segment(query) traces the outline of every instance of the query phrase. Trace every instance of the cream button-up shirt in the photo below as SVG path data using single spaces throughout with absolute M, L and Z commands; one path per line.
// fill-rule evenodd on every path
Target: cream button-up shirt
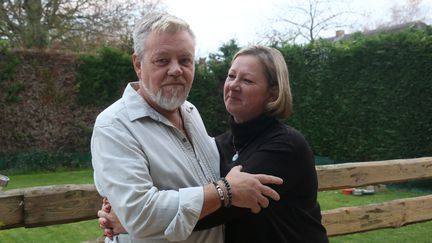
M 181 107 L 181 112 L 185 128 L 191 141 L 165 118 L 148 105 L 144 99 L 136 92 L 137 82 L 128 84 L 121 98 L 98 115 L 95 123 L 91 142 L 92 162 L 94 170 L 94 179 L 98 192 L 103 196 L 107 196 L 121 223 L 129 233 L 121 235 L 114 239 L 118 242 L 167 242 L 171 241 L 223 243 L 223 225 L 206 230 L 193 232 L 193 228 L 198 220 L 203 204 L 204 195 L 202 186 L 218 179 L 219 175 L 219 156 L 214 139 L 208 136 L 201 118 L 196 108 L 187 101 Z

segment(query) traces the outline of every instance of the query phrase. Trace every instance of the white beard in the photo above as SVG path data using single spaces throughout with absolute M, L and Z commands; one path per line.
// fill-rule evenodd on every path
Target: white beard
M 189 92 L 184 92 L 186 93 L 182 94 L 181 93 L 182 88 L 178 87 L 172 87 L 163 94 L 163 90 L 159 89 L 155 94 L 152 90 L 144 81 L 142 86 L 150 99 L 159 106 L 164 109 L 172 111 L 176 109 L 182 105 L 185 101 L 187 97 Z

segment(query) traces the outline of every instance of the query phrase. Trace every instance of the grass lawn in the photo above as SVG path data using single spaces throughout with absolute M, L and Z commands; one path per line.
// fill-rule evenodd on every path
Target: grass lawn
M 102 233 L 98 226 L 97 219 L 75 223 L 26 229 L 22 228 L 4 230 L 0 230 L 0 242 L 62 242 L 69 242 L 74 243 L 94 240 L 101 236 Z M 431 242 L 430 235 L 430 231 L 432 228 L 432 221 L 428 221 L 393 229 L 384 229 L 333 237 L 330 238 L 330 242 L 334 243 L 357 242 L 366 243 L 375 242 L 409 242 L 422 243 Z M 319 200 L 323 211 L 326 210 L 341 207 L 362 205 L 387 201 L 397 199 L 425 195 L 429 194 L 425 192 L 391 189 L 374 195 L 364 196 L 359 196 L 343 195 L 340 190 L 319 192 Z M 91 170 L 78 171 L 34 174 L 24 175 L 11 175 L 7 190 L 11 189 L 29 187 L 62 184 L 89 184 L 93 183 Z
M 26 175 L 14 175 L 8 176 L 10 180 L 6 188 L 4 188 L 8 190 L 12 189 L 29 187 L 42 186 L 52 185 L 69 184 L 93 184 L 93 170 L 83 170 L 79 171 L 70 171 L 50 173 L 24 174 Z

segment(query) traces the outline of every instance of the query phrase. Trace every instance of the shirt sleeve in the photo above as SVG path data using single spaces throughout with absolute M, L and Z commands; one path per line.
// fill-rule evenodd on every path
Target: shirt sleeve
M 108 125 L 106 126 L 95 126 L 91 142 L 92 161 L 94 169 L 94 178 L 96 186 L 100 194 L 107 197 L 123 226 L 133 238 L 169 239 L 173 241 L 186 239 L 191 233 L 200 215 L 204 198 L 203 187 L 193 187 L 176 190 L 160 190 L 153 185 L 152 179 L 146 156 L 138 143 L 125 128 Z

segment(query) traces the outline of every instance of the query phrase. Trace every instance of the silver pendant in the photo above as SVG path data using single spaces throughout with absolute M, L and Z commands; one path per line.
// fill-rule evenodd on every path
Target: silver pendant
M 233 162 L 237 160 L 239 156 L 238 152 L 237 152 L 233 155 L 232 160 Z

